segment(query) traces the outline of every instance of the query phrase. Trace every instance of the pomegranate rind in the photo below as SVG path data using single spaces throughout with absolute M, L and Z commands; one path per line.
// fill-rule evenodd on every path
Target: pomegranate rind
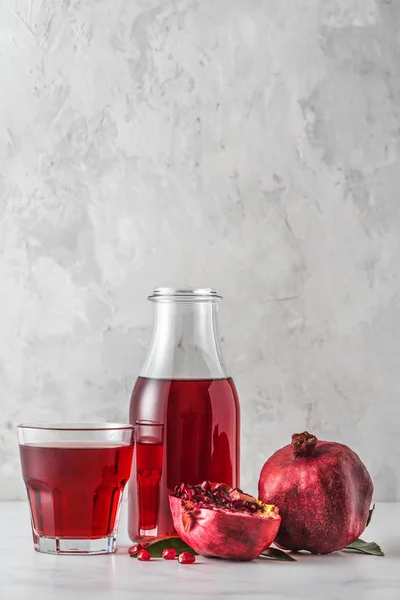
M 282 521 L 275 542 L 280 548 L 296 551 L 305 550 L 317 554 L 325 554 L 340 550 L 360 537 L 366 527 L 373 491 L 373 483 L 365 466 L 355 452 L 343 444 L 318 440 L 311 454 L 304 456 L 295 455 L 292 444 L 283 447 L 270 457 L 262 468 L 259 481 L 259 498 L 264 502 L 278 505 Z
M 260 512 L 250 514 L 243 512 L 231 512 L 225 508 L 197 508 L 195 503 L 185 502 L 171 494 L 169 500 L 175 528 L 179 536 L 200 555 L 206 557 L 215 557 L 234 560 L 248 561 L 256 558 L 274 541 L 280 525 L 281 519 L 275 506 L 268 506 L 252 497 L 245 495 L 260 504 Z

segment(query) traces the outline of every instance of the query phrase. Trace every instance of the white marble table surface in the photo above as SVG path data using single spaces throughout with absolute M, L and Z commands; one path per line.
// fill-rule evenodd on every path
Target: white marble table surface
M 285 599 L 302 600 L 400 600 L 400 504 L 379 504 L 364 538 L 378 542 L 387 555 L 383 557 L 338 553 L 326 556 L 297 555 L 298 563 L 284 563 L 261 560 L 245 563 L 199 558 L 195 565 L 181 565 L 176 562 L 159 560 L 146 563 L 130 558 L 127 553 L 129 542 L 126 532 L 125 505 L 120 528 L 119 548 L 116 554 L 86 557 L 45 555 L 33 552 L 27 504 L 23 502 L 0 502 L 0 600 L 88 600 L 130 599 L 151 600 L 157 598 L 190 599 L 243 598 L 277 600 Z

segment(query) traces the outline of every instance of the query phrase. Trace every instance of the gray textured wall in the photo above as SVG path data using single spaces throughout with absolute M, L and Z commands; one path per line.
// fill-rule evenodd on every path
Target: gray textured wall
M 225 356 L 238 385 L 243 409 L 243 485 L 253 491 L 261 464 L 272 451 L 288 441 L 292 432 L 306 428 L 325 438 L 346 442 L 361 454 L 376 483 L 376 499 L 400 499 L 399 466 L 400 402 L 399 302 L 400 166 L 400 2 L 385 0 L 102 0 L 29 0 L 0 2 L 0 498 L 24 497 L 15 442 L 15 424 L 27 420 L 126 419 L 130 391 L 148 346 L 152 313 L 144 298 L 154 285 L 214 285 L 225 296 L 220 323 Z

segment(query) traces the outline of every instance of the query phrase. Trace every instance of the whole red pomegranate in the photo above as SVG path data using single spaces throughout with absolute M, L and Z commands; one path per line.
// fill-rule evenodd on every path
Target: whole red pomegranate
M 170 495 L 170 505 L 176 531 L 181 538 L 202 556 L 241 560 L 251 560 L 255 558 L 272 543 L 279 528 L 280 520 L 278 509 L 274 506 L 266 505 L 252 496 L 245 494 L 237 488 L 233 489 L 224 484 L 204 482 L 203 484 L 194 486 L 182 484 L 176 488 L 174 493 Z
M 292 443 L 275 452 L 263 466 L 259 481 L 259 498 L 264 502 L 277 504 L 282 520 L 275 543 L 281 547 L 290 550 L 307 550 L 313 553 L 329 553 L 343 548 L 358 538 L 365 529 L 373 492 L 373 483 L 367 470 L 356 453 L 345 445 L 333 442 L 319 441 L 314 435 L 305 432 L 292 435 Z

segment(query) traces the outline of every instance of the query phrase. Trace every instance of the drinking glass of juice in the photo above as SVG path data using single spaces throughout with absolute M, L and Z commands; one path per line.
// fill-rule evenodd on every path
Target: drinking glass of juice
M 137 496 L 137 524 L 138 536 L 140 539 L 157 535 L 157 530 L 159 503 L 160 483 L 162 472 L 163 450 L 163 424 L 152 421 L 141 420 L 136 422 L 136 474 Z
M 30 508 L 34 547 L 36 551 L 57 554 L 92 554 L 111 553 L 115 551 L 120 508 L 124 488 L 130 476 L 134 445 L 134 427 L 130 425 L 111 423 L 33 424 L 20 424 L 17 428 L 23 478 L 26 486 Z

